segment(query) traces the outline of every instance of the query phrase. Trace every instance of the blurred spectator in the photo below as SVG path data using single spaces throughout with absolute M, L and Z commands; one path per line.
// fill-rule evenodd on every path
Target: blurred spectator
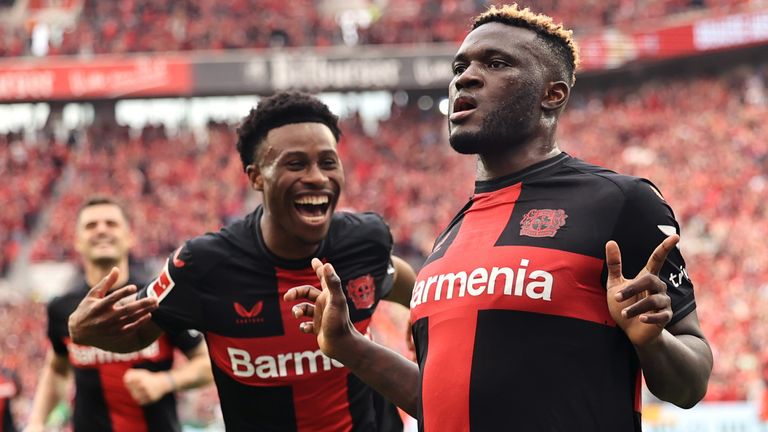
M 130 0 L 115 2 L 96 0 L 84 0 L 83 9 L 74 27 L 64 29 L 62 38 L 53 38 L 47 54 L 85 55 L 108 53 L 237 49 L 254 48 L 313 46 L 317 47 L 348 44 L 392 44 L 460 41 L 471 25 L 470 18 L 497 1 L 483 0 L 390 0 L 386 2 L 369 2 L 368 8 L 360 11 L 367 19 L 349 20 L 349 14 L 325 15 L 316 1 L 306 0 L 285 1 L 277 0 Z M 755 0 L 605 0 L 601 1 L 519 0 L 519 4 L 550 15 L 558 21 L 567 18 L 577 34 L 590 32 L 606 26 L 640 25 L 662 18 L 705 10 L 720 12 L 734 11 L 749 4 Z M 32 27 L 0 30 L 0 56 L 6 57 L 30 54 Z
M 54 183 L 62 173 L 62 167 L 68 162 L 69 150 L 67 145 L 52 138 L 44 137 L 38 140 L 30 140 L 19 134 L 9 133 L 4 135 L 0 134 L 0 200 L 2 207 L 0 214 L 0 277 L 5 275 L 11 263 L 19 253 L 21 246 L 26 240 L 50 194 Z
M 10 369 L 0 367 L 0 431 L 5 432 L 14 432 L 17 430 L 13 415 L 11 401 L 17 397 L 21 393 L 21 389 L 19 379 L 16 373 Z

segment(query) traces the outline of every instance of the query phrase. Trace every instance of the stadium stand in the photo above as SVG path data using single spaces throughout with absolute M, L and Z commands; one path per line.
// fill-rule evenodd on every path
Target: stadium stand
M 68 2 L 77 19 L 60 20 L 45 30 L 46 55 L 87 55 L 111 53 L 237 49 L 242 48 L 267 48 L 341 45 L 423 43 L 457 41 L 464 36 L 471 23 L 468 19 L 495 2 L 485 0 L 419 1 L 391 0 L 387 2 L 361 1 L 357 13 L 336 14 L 334 9 L 327 11 L 320 10 L 313 1 L 233 0 L 212 2 L 157 0 L 136 0 L 116 2 L 83 0 Z M 535 9 L 549 14 L 560 21 L 567 19 L 577 33 L 588 33 L 607 26 L 630 26 L 707 11 L 728 12 L 748 7 L 757 0 L 620 0 L 577 2 L 550 0 L 533 0 L 524 3 Z M 0 56 L 6 57 L 30 54 L 36 21 L 32 17 L 25 25 L 0 31 Z M 47 2 L 31 2 L 28 15 L 35 16 L 44 10 Z

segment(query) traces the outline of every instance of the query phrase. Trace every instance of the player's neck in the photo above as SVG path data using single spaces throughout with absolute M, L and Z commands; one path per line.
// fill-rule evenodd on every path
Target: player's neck
M 129 276 L 129 271 L 128 260 L 124 259 L 116 263 L 97 263 L 86 261 L 83 262 L 85 279 L 88 286 L 92 287 L 99 283 L 104 277 L 106 277 L 113 267 L 118 267 L 120 273 L 117 281 L 114 285 L 114 288 L 118 288 L 123 286 L 127 283 Z
M 476 171 L 476 180 L 481 181 L 491 180 L 497 178 L 510 175 L 521 171 L 535 164 L 556 156 L 562 152 L 555 143 L 542 143 L 536 142 L 520 147 L 514 148 L 508 151 L 502 153 L 484 154 L 478 155 Z
M 260 223 L 261 234 L 265 245 L 269 252 L 282 259 L 289 260 L 297 260 L 306 259 L 314 256 L 320 245 L 302 242 L 292 236 L 279 228 L 277 224 L 271 223 L 270 218 L 262 216 Z

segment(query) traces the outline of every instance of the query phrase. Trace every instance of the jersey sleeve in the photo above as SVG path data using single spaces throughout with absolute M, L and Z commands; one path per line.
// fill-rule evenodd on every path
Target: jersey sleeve
M 368 258 L 369 264 L 374 271 L 374 278 L 377 282 L 376 287 L 376 301 L 386 297 L 391 293 L 393 286 L 395 269 L 391 259 L 391 255 L 393 246 L 393 238 L 391 233 L 389 227 L 380 215 L 371 212 L 369 213 L 364 213 L 363 217 L 366 222 L 366 229 L 367 235 L 371 242 L 365 253 Z
M 60 311 L 61 307 L 60 302 L 61 304 L 60 298 L 54 298 L 47 306 L 47 317 L 48 321 L 47 326 L 47 335 L 50 342 L 55 353 L 61 356 L 68 356 L 68 350 L 65 341 L 67 335 L 63 330 L 67 328 Z
M 623 273 L 628 279 L 638 274 L 646 264 L 654 249 L 669 235 L 680 234 L 680 228 L 671 208 L 654 185 L 649 181 L 642 179 L 634 179 L 627 191 L 627 200 L 615 227 L 613 239 L 618 243 L 621 251 Z M 686 264 L 679 248 L 675 247 L 668 255 L 659 273 L 659 277 L 667 286 L 667 292 L 672 302 L 673 317 L 668 326 L 674 324 L 696 308 L 693 286 L 686 269 Z
M 201 343 L 203 343 L 203 337 L 197 330 L 183 330 L 182 331 L 168 335 L 171 344 L 186 353 L 194 349 Z
M 201 300 L 195 261 L 190 246 L 189 241 L 168 257 L 160 274 L 139 292 L 138 298 L 153 297 L 158 299 L 159 307 L 153 314 L 153 319 L 159 327 L 169 334 L 178 334 L 187 329 L 196 329 L 204 332 L 201 310 Z

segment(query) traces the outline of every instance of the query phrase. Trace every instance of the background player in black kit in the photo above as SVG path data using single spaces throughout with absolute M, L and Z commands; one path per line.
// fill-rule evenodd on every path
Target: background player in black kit
M 475 194 L 437 241 L 417 279 L 411 302 L 411 319 L 419 367 L 392 352 L 364 340 L 347 319 L 346 303 L 332 265 L 313 262 L 324 291 L 308 286 L 293 288 L 284 298 L 316 301 L 294 306 L 294 315 L 314 318 L 299 325 L 304 331 L 316 333 L 321 349 L 418 419 L 421 431 L 465 430 L 486 431 L 505 430 L 640 431 L 640 394 L 642 374 L 654 395 L 682 407 L 692 407 L 705 395 L 713 357 L 699 326 L 691 282 L 677 246 L 679 227 L 669 206 L 651 183 L 579 161 L 559 149 L 555 137 L 558 118 L 568 100 L 579 58 L 570 33 L 547 17 L 506 5 L 480 15 L 454 58 L 449 120 L 451 146 L 462 154 L 478 154 Z
M 126 214 L 117 202 L 107 197 L 95 197 L 86 201 L 78 212 L 76 219 L 75 248 L 82 257 L 84 280 L 73 290 L 52 300 L 48 306 L 48 334 L 52 347 L 48 352 L 45 366 L 41 374 L 26 431 L 44 431 L 46 420 L 51 411 L 65 396 L 66 385 L 73 369 L 76 394 L 74 402 L 73 426 L 75 431 L 168 431 L 181 430 L 176 410 L 175 391 L 209 384 L 212 380 L 208 355 L 201 336 L 178 330 L 161 336 L 157 342 L 141 351 L 125 354 L 107 353 L 97 348 L 75 344 L 70 339 L 67 328 L 67 319 L 87 293 L 116 265 L 121 271 L 121 277 L 113 282 L 116 287 L 138 283 L 130 277 L 128 254 L 133 240 Z M 174 347 L 184 352 L 190 361 L 172 369 Z M 104 295 L 103 291 L 92 291 L 90 295 Z
M 415 276 L 412 269 L 401 259 L 391 256 L 393 242 L 388 227 L 376 213 L 334 212 L 344 185 L 344 174 L 336 148 L 340 133 L 336 118 L 321 101 L 304 93 L 281 93 L 261 101 L 238 129 L 238 150 L 252 188 L 263 193 L 263 204 L 246 217 L 220 230 L 188 241 L 170 256 L 161 275 L 137 295 L 141 299 L 122 307 L 102 307 L 98 301 L 82 303 L 69 325 L 75 341 L 114 350 L 132 350 L 147 345 L 161 330 L 197 329 L 206 335 L 226 428 L 233 431 L 362 431 L 393 430 L 400 425 L 381 426 L 391 418 L 375 409 L 378 396 L 340 364 L 322 355 L 314 337 L 300 332 L 293 323 L 290 307 L 281 298 L 290 287 L 318 281 L 309 261 L 314 258 L 336 262 L 350 301 L 351 320 L 360 332 L 365 333 L 378 301 L 389 294 L 407 304 Z M 117 332 L 105 329 L 104 320 L 116 323 Z M 160 303 L 150 321 L 145 321 L 155 302 Z M 110 286 L 116 271 L 103 283 Z
M 12 409 L 11 401 L 21 393 L 21 387 L 18 375 L 10 368 L 0 367 L 0 432 L 15 432 L 16 430 Z

